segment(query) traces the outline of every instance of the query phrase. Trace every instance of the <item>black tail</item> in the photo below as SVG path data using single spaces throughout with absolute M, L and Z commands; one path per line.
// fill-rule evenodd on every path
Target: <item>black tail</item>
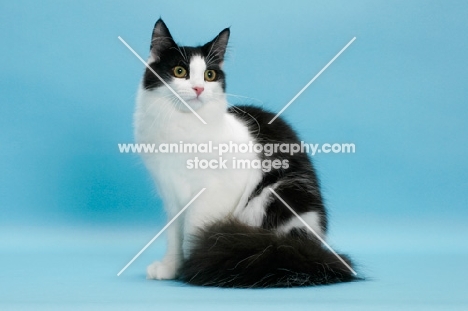
M 180 271 L 180 279 L 190 284 L 207 286 L 251 288 L 256 287 L 287 287 L 321 285 L 358 280 L 351 271 L 333 254 L 323 247 L 318 240 L 311 239 L 305 236 L 279 235 L 264 229 L 247 226 L 233 221 L 215 224 L 208 228 L 200 231 L 198 235 L 194 237 L 194 245 L 190 257 L 186 259 Z M 346 256 L 340 255 L 350 266 L 351 262 Z

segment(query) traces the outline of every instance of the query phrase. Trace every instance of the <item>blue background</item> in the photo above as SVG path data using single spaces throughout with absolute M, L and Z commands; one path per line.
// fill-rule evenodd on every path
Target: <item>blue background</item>
M 274 1 L 265 2 L 175 1 L 1 1 L 0 6 L 0 306 L 1 310 L 125 309 L 192 309 L 285 308 L 368 310 L 388 310 L 468 309 L 467 287 L 468 231 L 467 97 L 468 65 L 468 3 L 461 1 Z M 303 140 L 312 143 L 355 142 L 356 154 L 322 154 L 314 157 L 330 213 L 330 244 L 359 261 L 358 273 L 369 278 L 364 282 L 319 288 L 260 290 L 233 290 L 193 288 L 171 281 L 145 281 L 145 266 L 163 255 L 165 244 L 162 236 L 118 278 L 116 274 L 163 226 L 166 218 L 151 181 L 138 155 L 120 154 L 116 144 L 133 142 L 132 121 L 135 92 L 144 67 L 116 37 L 123 37 L 143 58 L 147 57 L 152 26 L 161 15 L 177 42 L 187 45 L 203 44 L 231 25 L 231 39 L 225 69 L 228 76 L 228 93 L 249 97 L 253 100 L 230 97 L 232 103 L 255 103 L 277 112 L 355 35 L 356 41 L 282 114 L 298 131 Z

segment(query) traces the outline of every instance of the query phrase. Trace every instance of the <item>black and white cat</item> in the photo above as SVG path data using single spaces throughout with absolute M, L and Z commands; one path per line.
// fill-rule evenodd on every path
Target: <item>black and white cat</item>
M 227 167 L 222 169 L 187 169 L 187 161 L 197 156 L 206 159 L 219 159 L 218 152 L 198 154 L 176 153 L 148 153 L 143 155 L 144 161 L 154 179 L 170 220 L 203 188 L 207 188 L 167 230 L 168 248 L 165 258 L 148 266 L 147 275 L 149 279 L 178 279 L 197 285 L 229 287 L 286 287 L 326 284 L 356 280 L 350 270 L 322 245 L 318 240 L 269 189 L 270 187 L 299 214 L 316 233 L 325 239 L 327 220 L 318 181 L 310 160 L 306 154 L 298 153 L 292 156 L 278 151 L 269 156 L 260 153 L 233 150 L 223 155 Z M 242 144 L 299 143 L 298 137 L 288 124 L 280 119 L 269 125 L 274 114 L 253 106 L 228 107 L 225 91 L 226 77 L 222 67 L 230 32 L 228 28 L 223 30 L 210 42 L 198 47 L 184 47 L 176 44 L 164 22 L 160 18 L 156 23 L 152 34 L 149 66 L 204 120 L 205 124 L 188 108 L 147 68 L 138 91 L 134 117 L 136 142 L 156 144 L 179 143 L 231 143 Z M 248 160 L 279 160 L 287 165 L 267 171 L 261 168 L 233 168 L 234 161 L 239 159 Z M 342 255 L 350 265 L 351 261 Z

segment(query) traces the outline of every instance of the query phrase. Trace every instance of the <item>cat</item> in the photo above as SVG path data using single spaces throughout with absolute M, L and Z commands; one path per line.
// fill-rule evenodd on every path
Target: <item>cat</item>
M 271 192 L 270 187 L 322 238 L 326 238 L 327 218 L 318 180 L 311 161 L 306 153 L 287 154 L 277 150 L 271 154 L 231 150 L 222 157 L 227 161 L 224 169 L 189 169 L 187 163 L 197 157 L 212 160 L 219 159 L 217 151 L 202 153 L 146 153 L 141 156 L 155 182 L 170 220 L 202 189 L 207 188 L 167 229 L 167 251 L 163 259 L 147 267 L 147 279 L 177 279 L 194 285 L 228 287 L 287 287 L 317 285 L 353 281 L 357 279 L 350 270 L 322 245 L 315 235 Z M 267 123 L 276 115 L 253 105 L 229 106 L 226 97 L 226 77 L 223 67 L 230 31 L 229 27 L 223 30 L 211 41 L 198 47 L 179 46 L 174 40 L 163 20 L 159 19 L 153 28 L 148 64 L 138 89 L 134 119 L 136 143 L 153 144 L 186 143 L 200 144 L 210 142 L 217 144 L 228 143 L 245 144 L 300 143 L 299 138 L 290 125 L 279 117 L 271 125 Z M 232 168 L 238 159 L 249 161 L 279 160 L 284 165 L 267 170 L 263 167 Z M 185 102 L 181 101 L 153 72 L 157 73 Z M 353 263 L 346 255 L 340 255 L 350 267 Z

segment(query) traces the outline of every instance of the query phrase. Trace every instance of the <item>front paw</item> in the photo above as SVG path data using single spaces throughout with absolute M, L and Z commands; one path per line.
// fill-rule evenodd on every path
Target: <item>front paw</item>
M 153 262 L 152 264 L 147 267 L 147 279 L 153 279 L 162 280 L 175 279 L 177 274 L 177 268 L 175 264 L 173 264 L 165 262 Z

